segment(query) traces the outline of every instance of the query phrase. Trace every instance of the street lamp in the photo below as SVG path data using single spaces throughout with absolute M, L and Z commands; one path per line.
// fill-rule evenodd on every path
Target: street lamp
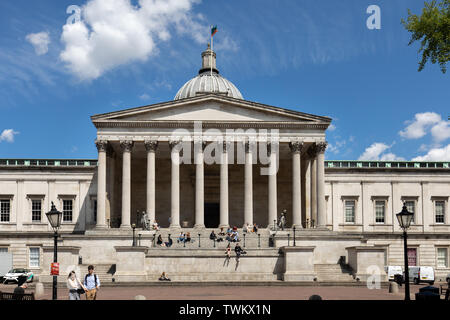
M 52 203 L 51 209 L 50 211 L 46 213 L 46 215 L 50 223 L 50 224 L 54 231 L 54 263 L 57 263 L 57 245 L 58 231 L 61 225 L 62 217 L 62 212 L 58 211 L 55 206 L 53 202 Z M 57 300 L 57 276 L 53 274 L 53 294 L 52 298 L 53 300 Z
M 407 230 L 410 226 L 414 215 L 415 214 L 408 211 L 405 203 L 404 203 L 402 211 L 396 215 L 400 226 L 403 230 L 404 246 L 404 253 L 405 275 L 405 300 L 410 300 L 409 276 L 408 262 L 407 245 Z
M 296 228 L 297 227 L 293 226 L 293 239 L 294 237 L 293 241 L 293 245 L 295 248 L 296 244 Z
M 136 225 L 134 224 L 132 224 L 133 236 L 132 248 L 133 247 L 137 246 L 136 245 L 136 241 L 135 234 Z

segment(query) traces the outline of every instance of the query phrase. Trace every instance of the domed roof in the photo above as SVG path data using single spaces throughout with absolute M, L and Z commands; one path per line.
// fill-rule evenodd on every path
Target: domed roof
M 242 94 L 232 82 L 221 76 L 216 68 L 216 54 L 211 49 L 209 45 L 206 51 L 202 53 L 202 66 L 198 76 L 190 80 L 184 85 L 181 88 L 176 95 L 174 100 L 179 100 L 211 93 L 219 94 L 230 97 L 243 100 Z

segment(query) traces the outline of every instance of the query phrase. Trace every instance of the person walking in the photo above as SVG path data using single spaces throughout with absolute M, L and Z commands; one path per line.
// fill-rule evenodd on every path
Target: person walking
M 95 266 L 91 265 L 88 268 L 88 273 L 85 277 L 84 281 L 84 285 L 86 289 L 86 300 L 96 300 L 98 291 L 100 286 L 100 282 L 97 275 L 94 272 L 94 267 Z
M 69 300 L 81 300 L 80 295 L 82 291 L 86 292 L 87 290 L 77 277 L 75 271 L 71 271 L 68 276 L 67 285 L 67 286 L 69 290 Z

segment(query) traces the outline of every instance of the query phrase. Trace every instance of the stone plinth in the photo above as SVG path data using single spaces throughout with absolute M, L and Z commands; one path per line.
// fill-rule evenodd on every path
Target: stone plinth
M 57 250 L 57 258 L 59 265 L 60 274 L 58 277 L 58 282 L 66 282 L 68 274 L 72 271 L 75 271 L 78 265 L 78 259 L 79 253 L 81 248 L 74 246 L 62 246 L 58 245 Z M 50 274 L 50 266 L 54 259 L 54 246 L 43 246 L 43 259 L 42 272 L 39 276 L 39 281 L 44 283 L 51 282 L 53 278 Z
M 282 278 L 285 281 L 314 281 L 315 276 L 314 269 L 314 252 L 315 246 L 310 246 L 306 247 L 282 247 L 281 250 L 284 255 L 284 266 Z
M 145 268 L 145 258 L 148 247 L 141 247 L 115 246 L 117 257 L 116 268 L 116 272 L 114 276 L 116 282 L 139 282 L 147 280 L 147 274 Z
M 382 282 L 387 281 L 387 275 L 384 270 L 385 263 L 386 247 L 382 246 L 356 246 L 346 248 L 348 252 L 348 264 L 352 267 L 354 276 L 361 281 L 367 281 L 369 277 L 380 276 L 380 281 Z

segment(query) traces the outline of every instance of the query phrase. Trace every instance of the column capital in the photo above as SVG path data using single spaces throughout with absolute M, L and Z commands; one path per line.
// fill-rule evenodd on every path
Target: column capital
M 156 140 L 145 140 L 144 143 L 145 147 L 147 151 L 148 152 L 153 151 L 151 152 L 156 152 L 156 151 L 158 147 L 159 142 Z
M 120 145 L 124 153 L 125 152 L 132 152 L 133 146 L 134 146 L 134 142 L 130 140 L 125 140 L 127 141 L 120 141 Z
M 105 140 L 96 140 L 95 142 L 98 152 L 107 152 L 109 143 Z
M 296 140 L 298 141 L 292 141 L 289 143 L 289 147 L 290 147 L 292 153 L 300 153 L 302 150 L 304 146 L 304 142 L 302 141 Z
M 325 152 L 328 145 L 328 142 L 324 141 L 322 141 L 317 143 L 316 144 L 316 148 L 318 153 L 323 153 Z
M 172 140 L 170 141 L 169 142 L 169 146 L 172 152 L 173 151 L 179 151 L 177 152 L 181 151 L 179 149 L 180 144 L 181 146 L 182 141 L 180 140 Z
M 267 144 L 267 154 L 269 157 L 272 153 L 276 153 L 276 149 L 277 151 L 279 148 L 279 142 L 272 141 L 268 141 Z

